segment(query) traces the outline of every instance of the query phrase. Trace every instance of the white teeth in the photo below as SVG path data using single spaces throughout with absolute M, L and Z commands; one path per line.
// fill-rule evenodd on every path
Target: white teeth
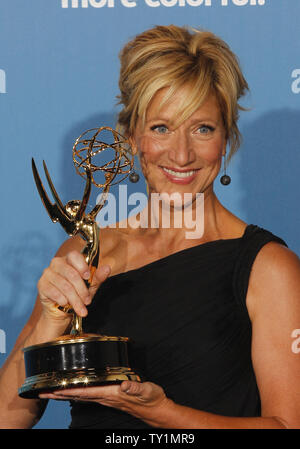
M 193 170 L 185 172 L 179 172 L 162 167 L 164 171 L 165 171 L 173 176 L 175 176 L 179 178 L 184 178 L 192 176 L 196 171 L 197 170 Z

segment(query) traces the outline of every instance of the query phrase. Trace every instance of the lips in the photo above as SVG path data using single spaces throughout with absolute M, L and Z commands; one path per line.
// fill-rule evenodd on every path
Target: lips
M 172 182 L 179 184 L 188 184 L 194 180 L 198 173 L 199 169 L 187 170 L 189 169 L 177 169 L 166 167 L 162 167 L 163 166 L 160 167 L 165 176 Z

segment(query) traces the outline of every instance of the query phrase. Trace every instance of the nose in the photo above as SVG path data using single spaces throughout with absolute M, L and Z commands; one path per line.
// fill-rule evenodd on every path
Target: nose
M 169 159 L 173 162 L 179 167 L 183 167 L 188 165 L 193 162 L 194 162 L 195 156 L 190 136 L 189 136 L 188 132 L 182 129 L 177 129 L 174 134 L 169 152 Z

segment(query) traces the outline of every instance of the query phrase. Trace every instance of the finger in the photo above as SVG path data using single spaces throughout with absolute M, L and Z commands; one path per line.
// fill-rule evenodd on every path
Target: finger
M 96 292 L 101 284 L 106 280 L 111 272 L 111 269 L 109 265 L 103 265 L 98 267 L 94 274 L 91 285 L 89 289 L 90 295 L 93 297 Z
M 50 281 L 39 281 L 38 286 L 39 296 L 42 302 L 56 303 L 61 306 L 63 307 L 67 305 L 68 304 L 68 300 L 67 299 L 57 287 L 49 282 Z
M 82 300 L 83 304 L 89 304 L 91 300 L 90 294 L 80 272 L 70 264 L 69 264 L 68 260 L 61 259 L 51 266 L 51 269 L 48 275 L 52 283 L 55 283 L 55 274 L 59 275 L 67 280 L 73 287 L 76 290 L 77 294 Z
M 90 270 L 88 265 L 83 255 L 77 251 L 74 250 L 67 254 L 66 259 L 69 264 L 79 272 L 82 278 L 88 280 L 90 276 Z
M 101 386 L 80 388 L 65 389 L 63 390 L 59 390 L 52 392 L 58 397 L 62 397 L 67 398 L 70 400 L 76 399 L 85 400 L 96 400 L 113 397 L 118 395 L 120 391 L 119 385 L 109 385 L 105 386 Z
M 42 399 L 49 399 L 61 401 L 70 401 L 70 399 L 69 397 L 65 397 L 61 396 L 59 397 L 56 395 L 52 393 L 41 393 L 40 395 L 39 393 L 39 398 Z
M 52 298 L 60 305 L 64 306 L 68 304 L 72 307 L 76 314 L 83 317 L 87 315 L 87 310 L 85 305 L 82 299 L 78 294 L 76 290 L 72 284 L 64 277 L 56 273 L 51 272 L 48 277 L 48 281 L 51 285 L 53 290 L 54 286 L 60 293 L 61 297 L 60 295 L 58 302 L 57 300 L 57 296 Z M 65 304 L 63 298 L 67 299 Z
M 141 396 L 145 394 L 145 389 L 146 387 L 144 383 L 132 381 L 124 381 L 120 386 L 121 391 L 129 395 L 136 396 Z

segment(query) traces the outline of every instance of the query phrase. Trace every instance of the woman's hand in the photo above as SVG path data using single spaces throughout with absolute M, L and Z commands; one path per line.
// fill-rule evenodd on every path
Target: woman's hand
M 92 299 L 101 283 L 105 281 L 110 272 L 110 268 L 107 264 L 97 268 L 93 275 L 92 281 L 89 288 L 85 285 L 85 280 L 89 280 L 91 275 L 89 267 L 84 257 L 78 250 L 74 250 L 61 257 L 54 257 L 51 262 L 48 268 L 45 269 L 37 285 L 40 299 L 43 306 L 43 311 L 44 315 L 53 319 L 66 319 L 69 323 L 71 316 L 59 310 L 57 306 L 65 307 L 69 305 L 75 312 L 79 316 L 83 317 L 87 315 L 87 310 L 86 306 L 90 304 Z
M 151 382 L 145 382 L 123 381 L 120 385 L 116 385 L 95 387 L 90 387 L 62 390 L 51 393 L 44 394 L 40 394 L 40 398 L 63 400 L 70 400 L 94 402 L 110 407 L 116 408 L 132 415 L 140 419 L 153 426 L 161 426 L 161 419 L 165 418 L 166 412 L 173 402 L 167 398 L 162 388 Z

